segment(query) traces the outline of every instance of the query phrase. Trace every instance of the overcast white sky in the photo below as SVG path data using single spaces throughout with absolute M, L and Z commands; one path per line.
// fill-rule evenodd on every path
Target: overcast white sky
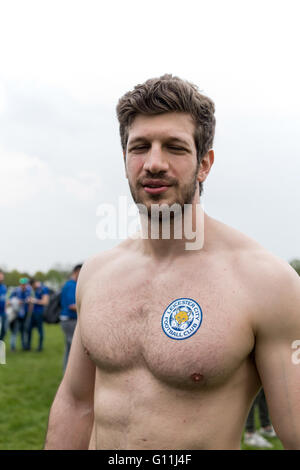
M 148 78 L 171 73 L 196 83 L 202 91 L 215 101 L 217 124 L 215 144 L 215 164 L 205 185 L 204 207 L 208 214 L 250 235 L 271 251 L 286 260 L 300 256 L 300 154 L 299 131 L 300 124 L 299 1 L 238 0 L 132 1 L 0 0 L 0 266 L 29 270 L 48 269 L 55 263 L 72 264 L 82 261 L 93 254 L 117 244 L 119 240 L 103 241 L 96 238 L 97 208 L 101 202 L 116 202 L 118 195 L 129 195 L 123 167 L 115 108 L 117 101 L 122 94 Z

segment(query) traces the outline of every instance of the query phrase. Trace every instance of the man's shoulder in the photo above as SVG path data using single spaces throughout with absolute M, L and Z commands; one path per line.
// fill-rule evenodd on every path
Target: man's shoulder
M 85 287 L 87 283 L 91 283 L 92 279 L 101 279 L 101 273 L 107 272 L 108 269 L 117 272 L 121 267 L 128 266 L 129 259 L 132 259 L 132 254 L 136 249 L 136 241 L 131 239 L 127 239 L 111 249 L 98 253 L 92 256 L 85 261 L 81 269 L 77 285 L 77 290 L 80 294 L 80 290 Z
M 253 304 L 255 307 L 252 312 L 253 328 L 256 332 L 268 337 L 284 336 L 286 331 L 292 333 L 295 329 L 299 331 L 300 309 L 300 278 L 297 272 L 284 260 L 279 258 L 266 250 L 262 250 L 252 253 L 253 259 L 250 261 L 248 270 L 246 267 L 246 257 L 244 260 L 243 272 L 247 273 L 245 278 L 248 284 L 248 293 L 254 300 Z
M 254 251 L 261 252 L 267 252 L 267 250 L 255 240 L 249 236 L 235 228 L 213 218 L 208 217 L 206 222 L 208 226 L 208 234 L 209 238 L 212 238 L 214 245 L 219 249 L 232 255 L 243 252 L 245 253 Z
M 300 278 L 298 274 L 289 263 L 270 252 L 256 241 L 234 229 L 229 228 L 225 230 L 228 239 L 227 246 L 230 259 L 232 263 L 232 269 L 238 282 L 242 286 L 248 297 L 253 308 L 251 315 L 253 322 L 253 327 L 255 331 L 263 331 L 272 334 L 273 330 L 280 331 L 284 324 L 292 329 L 293 325 L 297 325 L 299 321 L 300 307 Z
M 45 285 L 43 285 L 42 288 L 42 292 L 44 295 L 48 295 L 50 292 L 49 288 Z
M 68 279 L 63 285 L 62 290 L 66 290 L 70 285 L 74 284 L 75 281 L 71 279 Z
M 265 249 L 260 246 L 257 247 L 253 246 L 250 248 L 241 249 L 239 253 L 236 253 L 235 259 L 237 268 L 240 269 L 241 274 L 244 274 L 251 287 L 252 285 L 258 295 L 259 293 L 262 297 L 271 295 L 274 300 L 277 301 L 279 297 L 289 295 L 292 289 L 300 289 L 300 278 L 296 271 L 292 268 L 288 262 Z
M 214 227 L 219 236 L 219 248 L 228 258 L 231 262 L 232 268 L 243 283 L 243 281 L 258 294 L 269 294 L 272 292 L 274 298 L 277 292 L 281 295 L 293 288 L 298 290 L 300 286 L 300 278 L 296 271 L 284 260 L 269 251 L 259 243 L 247 235 L 229 226 L 214 220 Z

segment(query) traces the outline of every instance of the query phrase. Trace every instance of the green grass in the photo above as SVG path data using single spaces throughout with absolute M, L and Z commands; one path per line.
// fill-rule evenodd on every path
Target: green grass
M 9 352 L 9 334 L 6 338 L 7 351 L 6 356 L 6 365 L 0 365 L 0 450 L 34 450 L 43 448 L 48 419 L 49 410 L 62 377 L 62 364 L 64 349 L 64 337 L 59 325 L 45 325 L 45 347 L 43 352 L 24 352 L 20 350 L 20 343 L 16 352 Z M 273 449 L 283 449 L 278 438 L 267 438 L 273 445 Z M 33 347 L 37 347 L 37 331 L 33 332 Z M 256 427 L 259 427 L 258 413 L 256 409 L 255 419 Z M 256 449 L 242 444 L 242 449 Z
M 44 442 L 48 419 L 49 410 L 62 377 L 62 362 L 64 350 L 64 337 L 59 325 L 45 325 L 45 347 L 43 352 L 30 351 L 22 352 L 18 342 L 18 350 L 12 353 L 9 349 L 9 335 L 6 336 L 6 365 L 0 365 L 0 450 L 15 450 L 42 449 Z M 33 348 L 37 347 L 37 333 L 34 329 L 33 336 Z

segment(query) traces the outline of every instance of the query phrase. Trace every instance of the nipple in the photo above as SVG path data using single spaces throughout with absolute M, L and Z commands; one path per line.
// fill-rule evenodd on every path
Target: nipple
M 199 373 L 193 373 L 190 377 L 193 382 L 198 383 L 202 381 L 203 379 L 203 375 Z

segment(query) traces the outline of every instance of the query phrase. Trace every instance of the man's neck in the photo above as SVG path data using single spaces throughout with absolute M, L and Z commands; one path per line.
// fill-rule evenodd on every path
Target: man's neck
M 174 258 L 181 255 L 193 253 L 202 249 L 204 242 L 204 233 L 205 221 L 207 217 L 199 201 L 186 206 L 181 217 L 176 216 L 171 219 L 165 218 L 159 221 L 154 221 L 143 215 L 140 216 L 142 230 L 141 237 L 142 249 L 144 253 L 160 260 Z

